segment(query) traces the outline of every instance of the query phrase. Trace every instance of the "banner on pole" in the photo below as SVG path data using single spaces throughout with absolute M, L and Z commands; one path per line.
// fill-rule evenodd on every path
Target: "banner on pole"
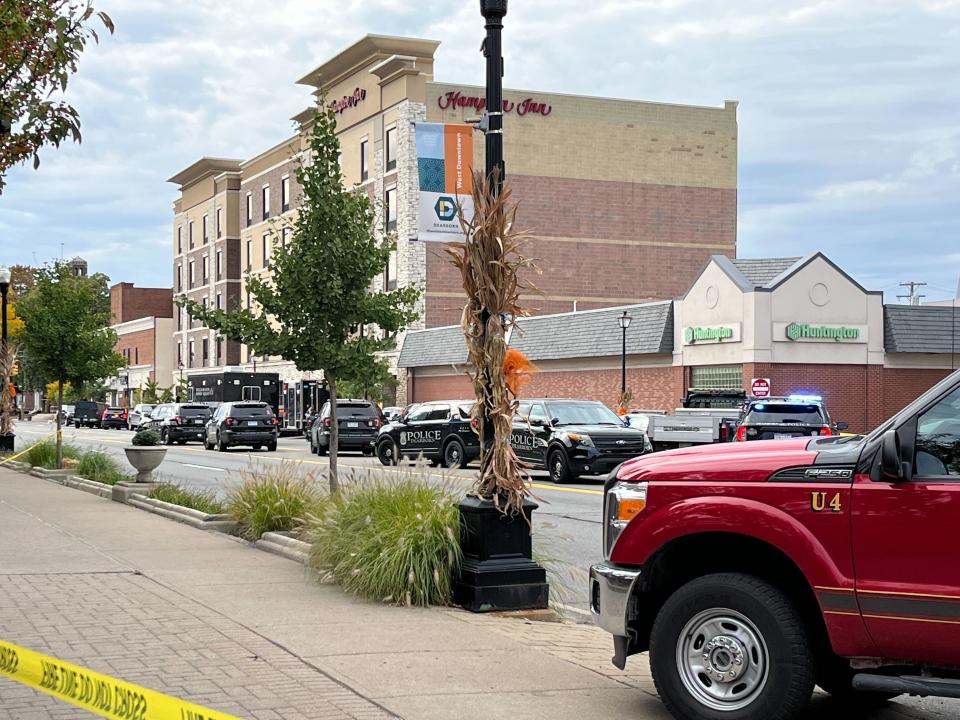
M 416 123 L 416 145 L 418 160 L 419 190 L 418 240 L 453 242 L 462 241 L 464 236 L 459 219 L 460 208 L 468 220 L 474 212 L 472 196 L 473 126 L 465 124 Z

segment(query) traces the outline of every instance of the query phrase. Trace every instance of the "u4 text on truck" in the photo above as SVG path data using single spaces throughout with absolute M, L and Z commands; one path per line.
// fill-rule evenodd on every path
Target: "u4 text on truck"
M 663 702 L 675 717 L 685 720 L 790 720 L 800 715 L 816 683 L 831 694 L 878 701 L 904 693 L 960 697 L 960 548 L 956 529 L 960 520 L 960 372 L 954 373 L 868 436 L 820 437 L 716 445 L 657 453 L 625 463 L 604 486 L 604 562 L 590 568 L 591 609 L 599 624 L 614 636 L 614 663 L 623 669 L 629 655 L 649 650 L 652 675 Z

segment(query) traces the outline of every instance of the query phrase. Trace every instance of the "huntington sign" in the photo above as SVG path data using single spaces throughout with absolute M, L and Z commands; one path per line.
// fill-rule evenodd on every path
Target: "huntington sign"
M 792 341 L 803 340 L 831 340 L 839 342 L 844 341 L 856 341 L 860 339 L 860 328 L 847 326 L 814 325 L 794 322 L 787 325 L 785 329 L 786 338 Z
M 738 333 L 736 328 L 728 326 L 717 326 L 713 327 L 685 327 L 683 338 L 685 344 L 694 344 L 700 342 L 722 342 L 726 340 L 736 340 Z

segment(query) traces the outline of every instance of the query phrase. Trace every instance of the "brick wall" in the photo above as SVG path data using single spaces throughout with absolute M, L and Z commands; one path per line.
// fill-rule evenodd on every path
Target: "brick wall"
M 570 311 L 575 300 L 579 310 L 674 297 L 684 294 L 712 254 L 736 255 L 736 190 L 698 187 L 680 187 L 623 182 L 512 175 L 510 182 L 519 205 L 517 224 L 537 236 L 524 245 L 524 254 L 535 259 L 542 274 L 529 273 L 524 277 L 544 294 L 525 298 L 527 306 L 538 309 L 538 314 Z M 442 246 L 428 245 L 426 326 L 435 327 L 458 322 L 462 301 L 449 295 L 463 291 L 460 275 L 444 255 Z
M 110 288 L 111 300 L 111 324 L 117 324 L 145 317 L 173 317 L 172 290 L 167 288 L 136 288 L 133 283 L 121 282 Z
M 130 365 L 154 365 L 156 360 L 155 354 L 156 340 L 156 335 L 154 327 L 149 329 L 120 335 L 115 346 L 115 352 L 128 357 Z
M 906 406 L 920 395 L 952 372 L 947 369 L 899 368 L 885 368 L 883 374 L 883 389 L 882 408 L 884 419 L 891 416 Z
M 527 397 L 564 397 L 599 400 L 614 408 L 620 395 L 620 369 L 601 369 L 541 372 L 524 388 L 523 395 Z M 681 369 L 668 366 L 658 367 L 628 368 L 627 375 L 628 388 L 633 394 L 632 406 L 647 409 L 670 410 L 680 405 L 682 397 Z M 474 396 L 472 387 L 466 375 L 418 376 L 414 373 L 412 380 L 408 377 L 409 402 L 420 402 L 432 400 L 470 398 Z

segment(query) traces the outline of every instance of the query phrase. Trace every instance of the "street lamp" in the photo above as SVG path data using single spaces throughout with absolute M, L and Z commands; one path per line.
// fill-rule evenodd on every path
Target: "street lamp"
M 8 346 L 8 329 L 7 310 L 8 294 L 11 278 L 11 271 L 3 265 L 0 269 L 0 319 L 0 353 L 6 371 Z M 3 415 L 4 425 L 9 423 L 9 387 L 10 379 L 9 374 L 5 371 L 3 376 L 2 397 L 0 401 L 0 411 Z M 13 450 L 14 437 L 12 432 L 8 435 L 0 436 L 0 449 Z
M 183 373 L 184 367 L 182 360 L 178 360 L 179 380 L 179 384 L 177 385 L 176 396 L 176 401 L 180 403 L 181 399 L 180 395 L 183 382 Z
M 486 60 L 486 112 L 487 124 L 485 132 L 485 174 L 490 179 L 495 168 L 499 169 L 494 187 L 495 194 L 499 194 L 504 182 L 503 141 L 503 108 L 502 93 L 503 65 L 501 35 L 504 17 L 507 13 L 508 0 L 480 0 L 481 13 L 485 20 L 486 37 L 483 43 L 482 50 Z
M 626 332 L 632 321 L 632 317 L 628 315 L 625 309 L 622 314 L 617 319 L 622 332 L 621 383 L 621 402 L 625 402 L 626 394 Z

